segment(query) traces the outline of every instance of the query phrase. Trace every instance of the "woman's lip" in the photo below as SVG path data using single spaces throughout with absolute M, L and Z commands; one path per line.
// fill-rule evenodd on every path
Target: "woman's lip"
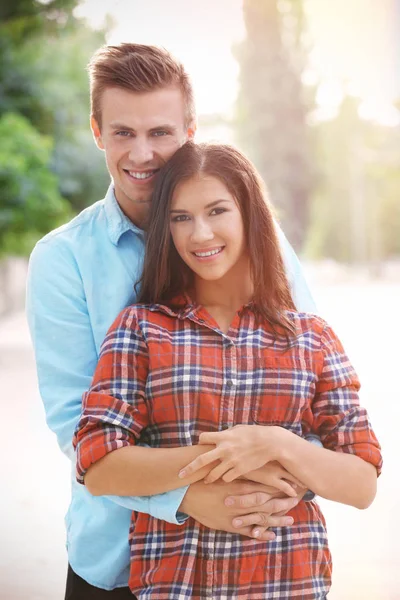
M 225 246 L 218 246 L 220 247 L 216 247 L 208 249 L 193 251 L 192 252 L 193 256 L 198 260 L 203 261 L 208 261 L 214 259 L 219 256 L 222 252 L 224 250 Z M 194 252 L 202 252 L 200 253 L 210 252 L 214 250 L 219 250 L 219 252 L 206 256 L 199 256 Z

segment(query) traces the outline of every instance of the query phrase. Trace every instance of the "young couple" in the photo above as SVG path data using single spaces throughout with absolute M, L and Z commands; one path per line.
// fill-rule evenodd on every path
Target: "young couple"
M 98 146 L 104 150 L 113 182 L 105 199 L 84 211 L 70 223 L 42 239 L 31 257 L 28 293 L 28 314 L 37 359 L 39 382 L 49 425 L 76 467 L 71 445 L 74 428 L 79 483 L 73 480 L 72 500 L 67 519 L 69 567 L 66 598 L 185 598 L 325 598 L 330 586 L 331 565 L 323 518 L 316 503 L 303 500 L 307 489 L 327 498 L 364 508 L 373 500 L 381 461 L 379 446 L 357 397 L 358 380 L 338 340 L 322 319 L 295 310 L 313 310 L 296 258 L 276 225 L 255 169 L 236 149 L 220 145 L 194 145 L 195 116 L 191 86 L 183 67 L 164 51 L 146 46 L 127 44 L 101 49 L 91 62 L 92 127 Z M 324 448 L 305 440 L 314 434 L 320 435 Z M 142 273 L 138 298 L 133 287 Z

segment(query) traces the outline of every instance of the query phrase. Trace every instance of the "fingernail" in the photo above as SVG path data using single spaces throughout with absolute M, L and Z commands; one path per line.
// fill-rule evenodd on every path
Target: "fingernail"
M 240 519 L 236 519 L 233 521 L 233 525 L 236 527 L 240 527 L 243 523 L 244 522 Z
M 253 533 L 254 538 L 255 537 L 259 537 L 260 536 L 260 532 L 259 530 L 255 530 Z
M 179 478 L 184 478 L 186 474 L 186 471 L 185 470 L 181 470 L 178 475 Z
M 227 506 L 231 506 L 234 505 L 234 500 L 231 498 L 227 498 L 225 501 L 225 505 Z
M 284 522 L 285 522 L 285 525 L 292 525 L 294 523 L 294 519 L 292 517 L 288 517 Z

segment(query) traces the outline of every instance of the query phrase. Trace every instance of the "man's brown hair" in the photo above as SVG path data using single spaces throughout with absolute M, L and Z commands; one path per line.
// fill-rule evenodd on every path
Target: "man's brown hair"
M 165 49 L 153 46 L 129 43 L 122 43 L 118 45 L 107 45 L 100 48 L 93 56 L 88 66 L 90 82 L 91 112 L 101 129 L 101 98 L 104 91 L 108 88 L 120 88 L 125 90 L 139 93 L 148 92 L 170 86 L 175 86 L 181 89 L 185 106 L 185 125 L 189 126 L 195 119 L 194 97 L 191 81 L 182 64 L 178 61 Z

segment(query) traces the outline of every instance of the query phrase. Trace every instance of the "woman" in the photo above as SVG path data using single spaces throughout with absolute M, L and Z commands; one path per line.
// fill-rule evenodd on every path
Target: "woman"
M 358 401 L 358 379 L 334 333 L 321 318 L 295 311 L 284 271 L 272 215 L 253 165 L 233 147 L 218 145 L 195 145 L 190 143 L 181 148 L 160 173 L 153 199 L 139 304 L 123 310 L 106 337 L 91 389 L 85 396 L 83 413 L 76 434 L 78 480 L 94 494 L 145 495 L 166 491 L 202 479 L 231 481 L 239 476 L 272 485 L 293 496 L 295 483 L 301 483 L 323 497 L 365 509 L 375 497 L 377 473 L 382 465 L 378 442 Z M 237 534 L 210 530 L 190 518 L 180 527 L 134 512 L 130 534 L 131 560 L 130 588 L 139 598 L 170 599 L 187 598 L 240 599 L 277 598 L 325 599 L 331 584 L 331 565 L 324 520 L 317 503 L 299 502 L 290 513 L 295 522 L 290 529 L 275 527 L 268 542 L 242 538 Z M 320 435 L 325 448 L 314 447 L 302 438 L 311 431 Z M 152 447 L 137 447 L 137 441 Z

